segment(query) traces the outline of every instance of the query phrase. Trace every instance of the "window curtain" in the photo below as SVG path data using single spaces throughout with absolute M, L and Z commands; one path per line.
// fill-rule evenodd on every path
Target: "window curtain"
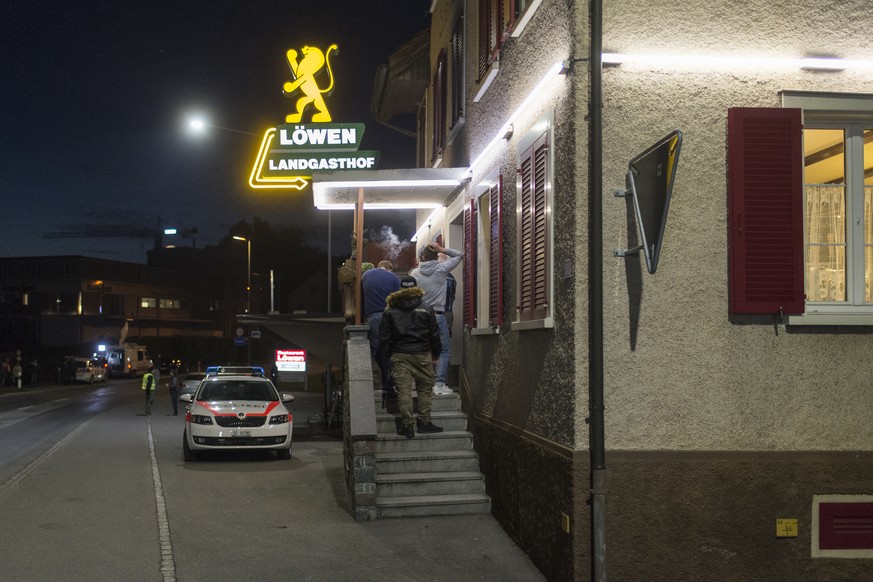
M 846 243 L 845 236 L 846 228 L 845 219 L 846 215 L 845 188 L 843 184 L 806 186 L 807 267 L 806 292 L 808 301 L 833 302 L 846 302 Z M 866 203 L 865 214 L 868 218 L 870 214 L 870 204 Z

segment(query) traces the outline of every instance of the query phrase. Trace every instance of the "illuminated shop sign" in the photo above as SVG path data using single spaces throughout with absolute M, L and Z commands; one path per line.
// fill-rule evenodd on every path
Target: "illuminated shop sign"
M 306 350 L 276 350 L 276 363 L 277 369 L 281 372 L 306 372 Z
M 293 79 L 284 83 L 283 92 L 288 98 L 296 98 L 293 112 L 285 116 L 286 124 L 271 128 L 265 132 L 249 181 L 253 188 L 295 189 L 302 190 L 309 186 L 312 171 L 331 171 L 375 169 L 381 156 L 378 151 L 358 151 L 365 128 L 363 123 L 331 123 L 332 117 L 323 96 L 332 94 L 335 82 L 330 64 L 331 54 L 338 54 L 338 45 L 332 44 L 324 51 L 315 47 L 306 46 L 301 49 L 301 58 L 295 49 L 291 49 L 285 54 Z M 311 123 L 303 123 L 303 116 L 311 112 Z

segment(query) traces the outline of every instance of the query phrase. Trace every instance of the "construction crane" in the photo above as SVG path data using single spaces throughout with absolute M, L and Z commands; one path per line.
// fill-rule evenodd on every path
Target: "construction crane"
M 152 238 L 154 242 L 154 249 L 163 248 L 163 238 L 165 234 L 173 234 L 188 238 L 198 233 L 197 228 L 177 229 L 164 229 L 160 218 L 158 218 L 156 227 L 150 227 L 139 225 L 121 224 L 97 226 L 81 230 L 67 230 L 44 233 L 43 239 L 66 238 Z

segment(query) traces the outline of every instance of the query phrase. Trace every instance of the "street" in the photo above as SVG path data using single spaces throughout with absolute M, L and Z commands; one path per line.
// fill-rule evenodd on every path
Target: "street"
M 541 580 L 541 576 L 489 515 L 354 522 L 350 514 L 342 465 L 342 442 L 316 433 L 294 438 L 291 461 L 278 461 L 272 453 L 253 452 L 217 454 L 197 463 L 182 463 L 183 407 L 175 418 L 167 395 L 159 392 L 152 416 L 144 416 L 144 399 L 137 380 L 112 380 L 105 384 L 48 388 L 0 395 L 0 546 L 3 552 L 3 578 L 7 580 L 377 580 L 414 577 L 419 580 Z

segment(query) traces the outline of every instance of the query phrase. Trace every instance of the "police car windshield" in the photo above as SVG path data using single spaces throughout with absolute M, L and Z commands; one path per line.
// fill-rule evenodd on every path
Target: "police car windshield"
M 205 401 L 275 401 L 279 399 L 275 391 L 268 382 L 254 382 L 223 380 L 206 382 L 201 387 L 196 400 Z

